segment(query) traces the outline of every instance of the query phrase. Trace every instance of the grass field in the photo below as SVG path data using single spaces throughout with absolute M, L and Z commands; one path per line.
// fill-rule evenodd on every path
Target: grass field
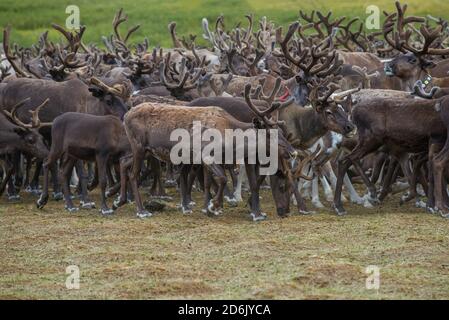
M 127 205 L 110 218 L 103 217 L 95 210 L 69 214 L 64 211 L 62 202 L 50 202 L 43 211 L 36 210 L 33 197 L 26 194 L 20 203 L 8 203 L 3 196 L 0 200 L 0 298 L 40 299 L 69 298 L 141 299 L 146 298 L 233 298 L 266 299 L 276 298 L 335 299 L 406 299 L 449 299 L 449 222 L 410 205 L 398 206 L 399 196 L 390 197 L 384 204 L 371 210 L 347 205 L 349 215 L 337 218 L 329 208 L 311 216 L 293 215 L 286 219 L 277 218 L 268 191 L 263 192 L 263 207 L 270 217 L 266 222 L 254 223 L 249 220 L 248 211 L 243 204 L 236 208 L 226 208 L 223 216 L 212 218 L 204 216 L 197 207 L 192 215 L 182 215 L 176 207 L 178 196 L 172 188 L 173 200 L 165 211 L 145 220 L 135 218 L 133 205 Z M 171 46 L 166 24 L 177 20 L 179 34 L 201 34 L 201 17 L 207 17 L 212 21 L 220 14 L 224 14 L 228 26 L 233 26 L 249 12 L 255 13 L 257 19 L 264 15 L 284 26 L 297 19 L 299 10 L 333 10 L 334 14 L 364 17 L 367 5 L 378 4 L 381 10 L 392 11 L 392 0 L 350 1 L 310 0 L 295 1 L 291 0 L 263 1 L 259 0 L 165 1 L 145 0 L 121 1 L 116 0 L 100 1 L 0 0 L 0 26 L 11 24 L 13 28 L 12 41 L 25 45 L 35 42 L 42 31 L 50 28 L 51 22 L 64 24 L 67 4 L 77 4 L 81 10 L 81 22 L 87 26 L 86 42 L 100 42 L 100 36 L 110 34 L 113 15 L 118 8 L 124 7 L 132 25 L 138 23 L 143 25 L 133 40 L 140 40 L 147 35 L 152 45 Z M 449 2 L 441 0 L 408 0 L 410 13 L 424 15 L 429 13 L 449 18 Z M 77 265 L 81 271 L 80 290 L 68 290 L 65 286 L 68 265 Z M 373 264 L 380 268 L 380 290 L 367 290 L 365 268 Z M 201 204 L 201 194 L 195 193 L 196 202 Z M 93 196 L 98 204 L 98 193 Z
M 41 298 L 159 299 L 166 298 L 221 298 L 269 299 L 273 298 L 342 299 L 449 299 L 449 222 L 416 209 L 412 205 L 398 206 L 398 196 L 391 198 L 381 206 L 371 210 L 349 205 L 347 217 L 337 217 L 328 209 L 311 216 L 294 215 L 286 219 L 277 218 L 271 205 L 271 196 L 265 191 L 263 195 L 263 206 L 270 218 L 262 223 L 250 223 L 245 206 L 226 208 L 223 216 L 212 218 L 203 215 L 198 208 L 189 216 L 182 215 L 176 208 L 177 195 L 165 211 L 145 220 L 135 219 L 133 205 L 127 205 L 110 218 L 101 217 L 97 211 L 83 211 L 72 215 L 65 212 L 61 202 L 52 202 L 42 211 L 35 209 L 33 197 L 25 197 L 22 203 L 10 204 L 2 199 L 0 205 L 0 298 L 36 299 Z M 367 290 L 365 269 L 369 264 L 380 267 L 380 290 Z M 65 286 L 68 265 L 77 265 L 80 270 L 80 290 L 68 290 Z M 200 195 L 196 193 L 196 201 L 200 204 Z
M 0 26 L 4 26 L 10 23 L 13 29 L 12 40 L 23 45 L 30 45 L 37 40 L 40 33 L 50 28 L 52 22 L 64 24 L 67 17 L 65 10 L 68 4 L 75 4 L 79 6 L 80 10 L 81 23 L 87 26 L 85 38 L 87 42 L 101 43 L 101 35 L 109 35 L 112 31 L 111 22 L 115 12 L 118 8 L 123 7 L 128 15 L 131 24 L 141 24 L 141 28 L 132 40 L 142 40 L 145 36 L 149 38 L 151 45 L 171 46 L 167 28 L 168 23 L 175 20 L 178 25 L 178 31 L 179 35 L 197 34 L 201 39 L 201 18 L 206 17 L 213 21 L 219 14 L 224 14 L 227 25 L 231 28 L 240 21 L 244 21 L 244 15 L 248 13 L 254 13 L 258 19 L 264 15 L 278 24 L 285 25 L 297 19 L 299 9 L 310 11 L 315 9 L 325 11 L 331 10 L 338 16 L 358 17 L 365 18 L 367 5 L 377 5 L 381 10 L 392 11 L 394 7 L 394 1 L 390 0 L 279 0 L 275 1 L 247 0 L 137 0 L 130 1 L 110 0 L 92 1 L 88 0 L 19 0 L 0 0 Z M 418 14 L 422 15 L 431 14 L 449 19 L 449 2 L 444 0 L 408 0 L 410 14 Z M 55 40 L 57 35 L 52 32 L 52 36 Z

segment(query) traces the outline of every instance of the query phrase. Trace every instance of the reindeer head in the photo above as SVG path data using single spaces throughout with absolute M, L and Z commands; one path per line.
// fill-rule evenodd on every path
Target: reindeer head
M 405 13 L 407 5 L 402 6 L 397 0 L 396 5 L 397 12 L 388 15 L 383 26 L 383 35 L 391 50 L 396 49 L 401 53 L 391 61 L 385 64 L 385 73 L 389 76 L 396 76 L 404 80 L 411 82 L 408 89 L 412 90 L 412 85 L 418 78 L 421 71 L 428 73 L 429 69 L 436 65 L 428 59 L 428 55 L 444 55 L 449 54 L 449 49 L 432 48 L 432 47 L 440 37 L 442 32 L 442 26 L 432 28 L 422 23 L 426 22 L 425 18 L 413 16 L 405 17 Z M 415 33 L 420 38 L 424 39 L 422 46 L 420 40 L 418 45 L 411 42 L 411 37 Z M 414 26 L 414 23 L 422 24 L 419 29 Z
M 315 45 L 313 38 L 305 36 L 302 32 L 302 27 L 299 22 L 291 24 L 287 33 L 281 43 L 281 48 L 286 60 L 291 63 L 292 68 L 296 68 L 297 74 L 295 77 L 296 87 L 290 89 L 296 101 L 296 103 L 303 106 L 307 104 L 309 95 L 309 84 L 314 79 L 324 78 L 329 75 L 338 73 L 343 62 L 338 59 L 338 53 L 333 47 L 332 38 L 332 34 Z M 296 31 L 298 31 L 299 39 L 292 39 Z M 278 35 L 279 40 L 281 37 L 281 31 L 279 28 Z M 292 46 L 289 45 L 292 41 Z
M 42 123 L 39 118 L 38 114 L 41 109 L 48 103 L 49 99 L 46 100 L 34 110 L 30 110 L 31 116 L 31 123 L 25 123 L 20 120 L 17 115 L 17 110 L 30 100 L 27 98 L 14 106 L 11 111 L 2 110 L 4 116 L 15 126 L 13 130 L 17 137 L 11 141 L 16 147 L 22 151 L 30 154 L 40 159 L 43 159 L 47 157 L 49 152 L 48 147 L 45 143 L 43 138 L 39 131 L 40 128 L 46 127 L 50 127 L 53 123 Z
M 342 105 L 343 101 L 345 101 L 347 96 L 350 96 L 351 94 L 360 90 L 359 88 L 335 94 L 334 92 L 339 89 L 339 86 L 331 81 L 337 79 L 334 77 L 329 77 L 321 81 L 315 81 L 309 85 L 310 89 L 310 94 L 309 98 L 314 109 L 321 115 L 323 122 L 328 130 L 336 132 L 345 135 L 349 134 L 356 128 L 351 122 L 345 109 Z
M 92 93 L 93 96 L 99 99 L 101 104 L 106 112 L 106 114 L 110 114 L 116 116 L 122 120 L 123 120 L 124 116 L 131 106 L 130 99 L 130 88 L 122 84 L 116 84 L 112 86 L 107 85 L 96 77 L 92 77 L 90 81 L 91 85 L 90 85 L 88 90 Z
M 277 129 L 278 135 L 278 151 L 279 157 L 286 158 L 297 157 L 297 151 L 293 147 L 289 141 L 289 136 L 283 122 L 276 120 L 277 116 L 270 119 L 272 113 L 282 107 L 282 104 L 277 102 L 273 102 L 280 88 L 281 83 L 281 79 L 277 78 L 275 86 L 270 96 L 266 97 L 262 95 L 262 98 L 267 101 L 269 108 L 263 111 L 259 110 L 253 103 L 250 98 L 251 92 L 251 84 L 246 84 L 244 94 L 247 104 L 254 113 L 256 117 L 253 119 L 253 123 L 256 129 L 266 130 L 269 129 Z
M 180 63 L 171 63 L 171 53 L 169 52 L 166 56 L 165 61 L 160 63 L 159 70 L 160 80 L 163 85 L 165 85 L 174 97 L 181 100 L 193 100 L 188 94 L 188 92 L 196 87 L 197 83 L 204 71 L 205 58 L 189 62 L 190 66 L 188 66 L 186 57 L 182 57 Z

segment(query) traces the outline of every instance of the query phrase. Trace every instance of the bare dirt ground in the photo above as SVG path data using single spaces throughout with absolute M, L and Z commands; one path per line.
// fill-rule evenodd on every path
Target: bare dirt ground
M 76 298 L 99 299 L 164 299 L 187 298 L 240 299 L 406 299 L 449 299 L 449 221 L 415 208 L 412 204 L 398 205 L 399 195 L 388 198 L 381 206 L 371 209 L 347 205 L 349 215 L 337 218 L 328 208 L 310 216 L 293 215 L 286 219 L 276 217 L 269 191 L 263 191 L 263 207 L 270 219 L 255 224 L 249 220 L 248 211 L 243 203 L 236 208 L 225 207 L 224 215 L 217 217 L 208 217 L 200 212 L 201 195 L 196 192 L 197 207 L 193 214 L 185 216 L 175 207 L 179 196 L 171 189 L 174 199 L 164 211 L 144 220 L 135 218 L 133 204 L 120 209 L 111 217 L 103 217 L 95 210 L 70 214 L 64 211 L 62 202 L 50 202 L 43 211 L 35 209 L 35 198 L 24 194 L 21 203 L 8 203 L 3 197 L 0 203 L 0 298 L 41 299 Z M 365 284 L 367 276 L 365 269 L 369 264 L 380 267 L 380 290 L 367 290 Z M 68 265 L 77 265 L 80 270 L 80 290 L 68 290 L 65 285 Z

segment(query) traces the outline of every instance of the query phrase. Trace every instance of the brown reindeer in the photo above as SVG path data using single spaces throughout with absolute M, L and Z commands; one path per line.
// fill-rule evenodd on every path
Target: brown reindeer
M 360 100 L 352 109 L 352 120 L 357 128 L 358 140 L 356 147 L 347 155 L 340 159 L 338 165 L 337 183 L 335 192 L 334 205 L 336 212 L 340 215 L 346 213 L 341 202 L 341 190 L 343 178 L 350 165 L 354 166 L 368 188 L 370 198 L 372 202 L 377 202 L 376 190 L 373 183 L 367 177 L 361 166 L 360 161 L 364 156 L 383 147 L 400 162 L 403 172 L 409 179 L 410 185 L 414 184 L 408 163 L 408 154 L 429 151 L 429 159 L 432 159 L 436 149 L 446 138 L 445 128 L 439 115 L 435 110 L 436 102 L 431 100 L 389 97 L 388 99 L 381 97 Z M 428 206 L 433 209 L 433 180 L 430 175 L 428 193 L 429 201 Z
M 48 99 L 32 111 L 31 123 L 24 123 L 19 119 L 17 117 L 17 110 L 25 104 L 25 100 L 13 106 L 11 112 L 4 110 L 0 113 L 0 154 L 12 154 L 18 152 L 22 152 L 28 154 L 32 157 L 43 159 L 48 155 L 48 148 L 42 136 L 38 131 L 38 129 L 46 126 L 50 126 L 51 124 L 41 122 L 38 115 L 39 112 L 45 105 L 48 101 Z M 13 175 L 16 168 L 14 165 L 10 165 L 6 171 L 5 176 L 0 186 L 0 194 L 1 196 L 11 176 Z
M 441 35 L 441 26 L 433 28 L 424 24 L 425 18 L 413 16 L 406 17 L 405 13 L 407 5 L 402 6 L 397 0 L 396 5 L 397 12 L 388 15 L 383 26 L 383 34 L 385 39 L 390 46 L 401 52 L 401 53 L 391 61 L 385 64 L 385 73 L 389 76 L 394 76 L 399 77 L 402 81 L 402 90 L 412 91 L 416 81 L 422 79 L 428 75 L 437 76 L 441 77 L 441 71 L 446 75 L 449 69 L 449 65 L 447 61 L 443 61 L 437 64 L 427 58 L 428 56 L 433 55 L 440 56 L 449 54 L 449 48 L 434 48 L 433 45 Z M 418 33 L 425 41 L 420 48 L 413 45 L 410 39 L 414 29 L 418 32 L 417 28 L 410 26 L 414 23 L 422 23 Z M 408 25 L 411 28 L 407 29 Z
M 63 187 L 64 196 L 66 204 L 65 208 L 70 212 L 77 211 L 73 204 L 70 193 L 69 182 L 73 168 L 78 160 L 91 161 L 95 161 L 97 166 L 101 191 L 101 214 L 108 215 L 114 212 L 107 206 L 106 199 L 107 170 L 109 162 L 118 162 L 121 158 L 130 154 L 131 150 L 122 122 L 117 117 L 111 116 L 101 116 L 70 112 L 67 112 L 55 119 L 53 123 L 52 132 L 53 139 L 49 155 L 44 164 L 44 183 L 43 192 L 37 203 L 38 208 L 43 208 L 48 200 L 48 168 L 61 158 L 60 181 Z M 78 166 L 78 172 L 81 177 L 82 194 L 81 195 L 81 206 L 84 208 L 90 208 L 94 205 L 87 199 L 87 182 L 84 175 L 82 166 Z M 126 168 L 121 168 L 122 178 L 126 179 Z
M 145 214 L 137 188 L 136 180 L 140 170 L 141 162 L 147 150 L 160 160 L 170 162 L 170 151 L 176 143 L 167 139 L 174 128 L 184 128 L 191 133 L 193 121 L 200 121 L 203 127 L 217 129 L 224 135 L 224 129 L 256 130 L 252 123 L 244 123 L 237 120 L 220 108 L 212 107 L 201 108 L 195 107 L 167 106 L 167 105 L 144 103 L 132 109 L 125 118 L 125 126 L 133 151 L 133 167 L 130 179 L 136 199 L 138 213 Z M 208 211 L 216 213 L 222 205 L 223 192 L 226 181 L 223 167 L 215 163 L 207 163 L 202 159 L 202 166 L 211 173 L 215 182 L 218 186 L 217 195 L 209 202 Z M 251 214 L 254 220 L 260 220 L 266 217 L 260 212 L 256 166 L 252 164 L 246 164 L 251 190 Z M 190 163 L 185 163 L 182 168 L 180 185 L 181 189 L 182 207 L 184 212 L 190 212 L 189 201 L 186 193 L 187 189 L 186 175 L 190 170 Z M 259 125 L 269 128 L 276 124 L 266 117 L 280 105 L 273 105 L 267 110 L 256 113 Z M 288 142 L 280 135 L 280 154 L 295 153 Z M 249 94 L 250 85 L 248 85 L 244 93 Z M 243 146 L 237 146 L 247 151 L 247 143 Z

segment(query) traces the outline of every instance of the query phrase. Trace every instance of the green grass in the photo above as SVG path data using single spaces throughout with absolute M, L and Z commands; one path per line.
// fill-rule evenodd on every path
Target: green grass
M 306 11 L 317 10 L 332 10 L 335 15 L 353 17 L 357 16 L 362 18 L 366 17 L 365 8 L 370 5 L 378 5 L 381 11 L 392 11 L 395 3 L 391 0 L 364 0 L 360 1 L 348 0 L 281 0 L 273 1 L 251 0 L 146 0 L 121 1 L 117 0 L 97 1 L 77 0 L 62 0 L 58 1 L 50 0 L 1 0 L 0 5 L 0 23 L 2 27 L 10 23 L 13 29 L 12 41 L 28 46 L 36 41 L 41 32 L 51 28 L 51 22 L 64 24 L 66 18 L 65 9 L 68 4 L 75 4 L 79 6 L 81 15 L 81 23 L 87 26 L 85 38 L 87 42 L 101 43 L 101 35 L 109 35 L 112 31 L 111 22 L 115 12 L 118 8 L 123 7 L 128 15 L 130 24 L 141 24 L 141 29 L 133 36 L 133 41 L 141 40 L 145 37 L 149 37 L 151 45 L 171 46 L 167 26 L 169 22 L 176 21 L 178 25 L 178 31 L 179 35 L 197 34 L 201 39 L 201 19 L 206 16 L 212 23 L 218 15 L 224 14 L 227 26 L 232 27 L 240 21 L 245 22 L 244 14 L 253 13 L 258 17 L 266 16 L 277 24 L 285 25 L 297 19 L 299 8 Z M 429 14 L 449 18 L 449 2 L 442 0 L 409 0 L 409 13 L 422 15 Z M 56 40 L 59 36 L 52 32 L 51 37 Z
M 237 208 L 226 207 L 222 216 L 211 218 L 202 214 L 198 204 L 192 215 L 183 215 L 176 207 L 179 198 L 174 189 L 169 189 L 175 199 L 165 211 L 145 220 L 135 218 L 133 205 L 124 206 L 109 218 L 104 218 L 95 210 L 70 214 L 64 211 L 62 202 L 50 202 L 44 210 L 36 210 L 34 203 L 35 199 L 26 195 L 22 203 L 7 203 L 3 197 L 0 201 L 0 298 L 39 299 L 78 299 L 173 299 L 177 298 L 250 299 L 449 299 L 449 264 L 447 248 L 449 241 L 449 223 L 438 216 L 428 214 L 410 204 L 398 206 L 399 195 L 393 196 L 380 206 L 372 209 L 348 205 L 349 215 L 337 218 L 328 208 L 310 216 L 293 215 L 285 220 L 276 216 L 269 192 L 263 191 L 262 207 L 270 218 L 260 224 L 249 221 L 247 209 L 242 205 Z M 377 265 L 380 269 L 380 290 L 367 290 L 365 268 L 369 265 Z M 78 265 L 81 274 L 79 290 L 68 290 L 65 286 L 68 265 Z M 201 203 L 201 195 L 197 191 L 194 195 L 197 204 Z M 95 192 L 94 199 L 98 202 L 98 196 Z

